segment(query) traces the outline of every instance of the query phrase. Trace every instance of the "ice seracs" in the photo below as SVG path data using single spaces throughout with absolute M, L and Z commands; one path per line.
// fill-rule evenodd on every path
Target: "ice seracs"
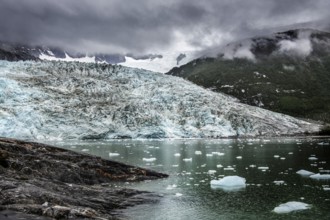
M 296 172 L 296 173 L 302 176 L 310 176 L 315 174 L 315 173 L 305 170 L 302 169 Z
M 12 62 L 0 61 L 0 101 L 1 105 L 0 114 L 0 136 L 25 139 L 54 140 L 82 139 L 143 138 L 210 138 L 248 136 L 291 134 L 318 131 L 319 125 L 314 124 L 255 107 L 239 103 L 237 99 L 221 93 L 216 93 L 188 82 L 184 79 L 139 69 L 104 64 L 69 62 Z M 213 156 L 220 156 L 224 154 L 218 153 Z
M 234 191 L 238 190 L 243 189 L 246 187 L 246 179 L 242 177 L 236 176 L 227 176 L 223 178 L 218 180 L 211 180 L 210 184 L 211 186 L 211 188 L 218 188 L 222 189 L 226 191 Z
M 290 213 L 290 212 L 303 210 L 310 209 L 311 207 L 310 205 L 305 203 L 293 201 L 289 202 L 286 203 L 282 204 L 281 204 L 277 207 L 275 207 L 273 211 L 276 213 L 281 214 Z

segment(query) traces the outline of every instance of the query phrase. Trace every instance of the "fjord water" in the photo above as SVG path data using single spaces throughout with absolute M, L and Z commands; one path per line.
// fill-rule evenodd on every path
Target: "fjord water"
M 161 199 L 153 204 L 139 205 L 121 212 L 130 219 L 216 219 L 330 219 L 330 180 L 315 180 L 295 174 L 298 170 L 303 169 L 317 173 L 330 174 L 330 139 L 308 138 L 276 138 L 272 139 L 240 139 L 236 140 L 232 139 L 208 140 L 204 139 L 190 140 L 126 140 L 67 142 L 52 143 L 61 147 L 91 154 L 114 160 L 167 173 L 171 176 L 166 179 L 135 183 L 115 184 L 110 187 L 126 187 L 155 192 L 162 195 Z M 246 178 L 247 187 L 237 191 L 225 191 L 221 189 L 212 189 L 209 181 L 230 175 L 236 175 Z M 272 211 L 276 206 L 290 201 L 304 202 L 311 205 L 311 209 L 287 214 L 277 214 Z

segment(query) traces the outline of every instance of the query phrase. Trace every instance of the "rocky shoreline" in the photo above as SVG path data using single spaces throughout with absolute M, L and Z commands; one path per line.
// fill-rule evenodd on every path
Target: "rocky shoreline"
M 47 219 L 51 218 L 60 219 L 119 219 L 118 210 L 139 204 L 154 202 L 159 200 L 160 196 L 149 192 L 139 191 L 125 188 L 115 189 L 108 185 L 117 181 L 136 181 L 149 180 L 167 177 L 167 175 L 159 173 L 149 170 L 103 159 L 102 158 L 74 152 L 38 143 L 22 141 L 4 138 L 0 138 L 0 219 L 15 219 L 19 217 L 25 219 Z

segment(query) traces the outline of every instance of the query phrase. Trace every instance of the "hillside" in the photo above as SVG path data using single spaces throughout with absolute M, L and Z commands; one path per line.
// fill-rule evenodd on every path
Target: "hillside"
M 168 74 L 182 77 L 199 85 L 217 92 L 222 92 L 237 98 L 242 102 L 250 105 L 259 106 L 270 110 L 287 114 L 297 117 L 300 117 L 323 121 L 330 122 L 330 33 L 307 29 L 302 29 L 278 33 L 270 36 L 266 36 L 247 39 L 227 45 L 221 54 L 216 58 L 200 58 L 178 68 L 172 69 Z

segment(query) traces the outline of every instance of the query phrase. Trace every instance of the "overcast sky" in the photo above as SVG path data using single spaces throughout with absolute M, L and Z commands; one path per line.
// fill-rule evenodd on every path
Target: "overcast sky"
M 261 33 L 269 29 L 298 23 L 329 19 L 330 0 L 0 0 L 0 40 L 34 44 L 39 44 L 64 47 L 69 50 L 96 52 L 119 53 L 133 53 L 137 54 L 150 53 L 160 53 L 164 51 L 197 50 L 223 45 L 229 42 Z

